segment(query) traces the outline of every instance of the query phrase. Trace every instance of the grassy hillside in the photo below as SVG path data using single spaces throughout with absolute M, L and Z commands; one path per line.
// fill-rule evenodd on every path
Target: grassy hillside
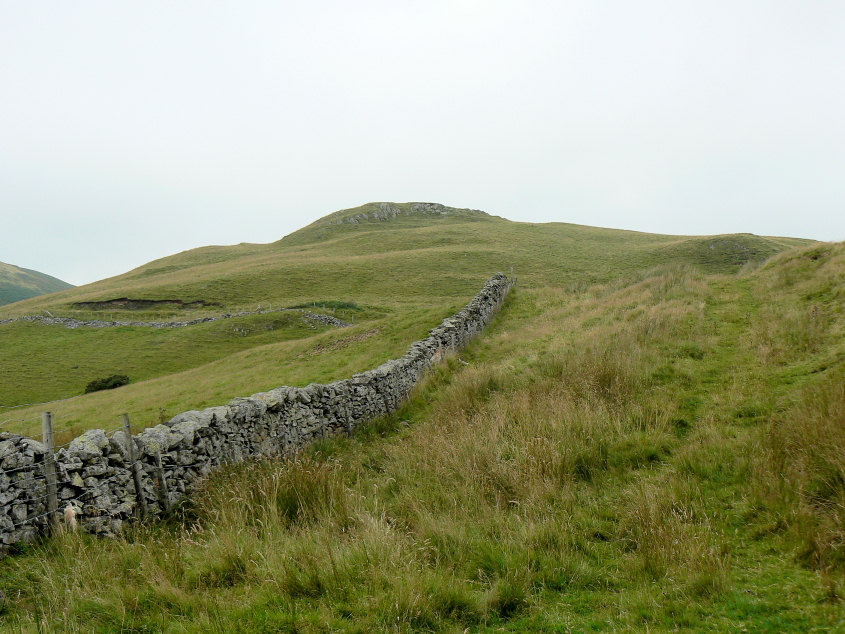
M 508 270 L 512 264 L 525 285 L 540 286 L 604 282 L 625 272 L 662 264 L 669 259 L 690 260 L 705 271 L 737 270 L 746 261 L 759 261 L 789 246 L 808 243 L 801 240 L 767 238 L 743 234 L 708 238 L 658 235 L 557 223 L 541 224 L 519 223 L 481 214 L 443 208 L 445 213 L 418 213 L 407 203 L 390 205 L 409 214 L 384 219 L 335 224 L 336 218 L 377 213 L 375 204 L 335 213 L 273 244 L 200 248 L 157 260 L 125 274 L 46 298 L 29 300 L 3 311 L 0 315 L 33 312 L 46 308 L 54 312 L 72 311 L 73 303 L 126 297 L 161 300 L 203 301 L 231 308 L 266 303 L 285 305 L 333 299 L 353 299 L 360 304 L 403 305 L 409 302 L 430 303 L 433 299 L 470 297 L 493 270 Z
M 0 262 L 0 306 L 41 295 L 71 288 L 70 284 L 58 279 L 40 272 Z
M 405 409 L 360 431 L 354 438 L 320 442 L 293 462 L 252 463 L 220 473 L 166 524 L 140 529 L 110 542 L 75 534 L 44 542 L 0 562 L 0 582 L 11 601 L 0 618 L 9 631 L 376 631 L 672 631 L 830 631 L 845 628 L 845 565 L 840 544 L 845 543 L 845 244 L 820 244 L 791 250 L 736 272 L 706 272 L 698 263 L 668 261 L 658 266 L 620 270 L 598 283 L 521 284 L 485 335 L 462 354 L 434 372 Z M 358 344 L 380 353 L 384 334 L 397 339 L 425 328 L 390 315 L 369 339 L 344 342 L 336 331 L 288 344 L 300 351 L 302 366 L 344 350 L 351 364 Z M 601 249 L 593 254 L 597 270 L 605 266 Z
M 356 322 L 353 331 L 318 333 L 298 321 L 272 317 L 252 317 L 169 331 L 127 327 L 116 331 L 68 330 L 21 323 L 0 326 L 0 344 L 5 360 L 0 366 L 0 405 L 9 406 L 72 398 L 49 406 L 66 434 L 92 427 L 110 428 L 124 410 L 142 425 L 156 423 L 162 415 L 215 403 L 273 386 L 336 378 L 349 370 L 358 371 L 404 351 L 408 343 L 469 299 L 492 272 L 514 270 L 524 288 L 561 288 L 571 290 L 609 281 L 668 262 L 687 264 L 702 272 L 735 272 L 786 248 L 806 241 L 743 235 L 704 237 L 665 236 L 557 223 L 547 224 L 515 223 L 479 212 L 418 203 L 376 203 L 334 213 L 273 244 L 200 248 L 161 259 L 120 276 L 50 296 L 19 302 L 0 311 L 0 318 L 49 310 L 52 314 L 85 318 L 147 319 L 185 319 L 234 310 L 307 305 Z M 108 394 L 79 396 L 87 382 L 113 374 L 128 374 L 132 384 Z M 0 418 L 8 429 L 36 428 L 42 406 L 10 410 Z M 305 349 L 328 345 L 319 364 L 298 360 Z M 369 331 L 379 333 L 358 343 L 354 338 Z M 354 345 L 331 348 L 351 335 Z M 124 298 L 143 301 L 128 309 Z M 93 310 L 90 302 L 104 302 Z

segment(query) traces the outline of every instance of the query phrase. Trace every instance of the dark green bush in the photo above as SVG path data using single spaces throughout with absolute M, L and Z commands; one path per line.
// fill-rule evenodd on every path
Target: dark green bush
M 115 374 L 108 377 L 94 380 L 88 383 L 85 389 L 85 394 L 102 390 L 113 389 L 128 384 L 130 378 L 126 375 L 121 375 Z

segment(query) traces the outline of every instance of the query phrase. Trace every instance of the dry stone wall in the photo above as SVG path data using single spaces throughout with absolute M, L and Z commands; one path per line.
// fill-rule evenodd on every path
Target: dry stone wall
M 302 388 L 284 387 L 234 400 L 228 405 L 181 413 L 169 421 L 128 437 L 122 430 L 109 435 L 102 430 L 89 430 L 54 453 L 59 514 L 71 506 L 81 527 L 95 534 L 112 535 L 125 523 L 143 514 L 150 518 L 160 516 L 192 490 L 195 485 L 217 467 L 250 458 L 291 455 L 314 439 L 352 433 L 359 424 L 396 410 L 425 373 L 447 350 L 459 350 L 483 330 L 501 305 L 513 282 L 499 273 L 488 280 L 478 294 L 461 311 L 434 328 L 426 339 L 413 343 L 405 355 L 366 372 L 325 385 L 315 383 Z M 45 463 L 47 447 L 34 439 L 0 432 L 0 539 L 3 549 L 21 541 L 30 541 L 49 527 L 48 494 Z
M 286 308 L 250 311 L 242 311 L 234 313 L 226 313 L 215 316 L 207 316 L 190 320 L 162 321 L 112 320 L 84 320 L 66 317 L 58 317 L 43 315 L 29 315 L 0 319 L 0 326 L 10 323 L 19 322 L 26 322 L 52 326 L 61 326 L 69 329 L 86 328 L 111 328 L 128 326 L 139 327 L 148 327 L 153 329 L 174 328 L 181 328 L 216 321 L 251 315 L 262 315 L 279 312 L 295 311 L 301 313 L 302 317 L 306 322 L 322 324 L 337 327 L 344 327 L 352 325 L 327 314 L 315 313 L 302 309 Z

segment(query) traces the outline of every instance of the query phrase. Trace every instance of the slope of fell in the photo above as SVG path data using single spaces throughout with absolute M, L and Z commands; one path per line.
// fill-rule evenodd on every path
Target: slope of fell
M 288 305 L 333 300 L 383 305 L 386 300 L 401 304 L 451 300 L 469 296 L 494 270 L 508 271 L 512 265 L 520 278 L 535 287 L 603 282 L 634 270 L 640 270 L 669 261 L 687 263 L 705 270 L 737 270 L 743 263 L 789 248 L 782 240 L 752 236 L 720 236 L 710 240 L 650 234 L 559 223 L 538 224 L 513 222 L 472 210 L 455 209 L 432 203 L 374 203 L 334 213 L 272 244 L 258 245 L 247 244 L 196 249 L 157 260 L 127 273 L 42 300 L 29 300 L 8 310 L 17 314 L 47 309 L 55 313 L 89 302 L 108 302 L 119 298 L 172 303 L 218 305 L 226 309 L 262 304 Z
M 4 305 L 34 297 L 74 287 L 72 285 L 56 278 L 37 271 L 31 270 L 0 262 L 0 305 Z
M 213 477 L 195 501 L 166 524 L 102 543 L 83 535 L 65 535 L 0 563 L 6 594 L 17 598 L 0 617 L 4 626 L 21 630 L 262 631 L 273 628 L 295 631 L 837 631 L 845 621 L 842 501 L 845 497 L 845 389 L 845 244 L 821 244 L 787 251 L 742 274 L 707 274 L 687 263 L 665 262 L 645 271 L 632 269 L 598 285 L 517 287 L 484 337 L 434 372 L 398 415 L 374 422 L 351 438 L 320 442 L 292 461 L 233 466 Z
M 538 224 L 512 222 L 476 211 L 455 209 L 428 203 L 375 203 L 335 213 L 274 244 L 200 248 L 156 261 L 118 277 L 7 307 L 6 314 L 12 316 L 48 310 L 58 317 L 125 322 L 189 321 L 236 312 L 305 306 L 381 334 L 368 344 L 385 354 L 417 338 L 417 333 L 467 301 L 492 272 L 513 270 L 522 288 L 559 288 L 575 292 L 591 285 L 626 279 L 669 263 L 702 271 L 737 271 L 748 261 L 787 248 L 790 240 L 745 236 L 695 238 L 649 234 L 560 223 Z M 0 325 L 0 340 L 5 362 L 0 369 L 0 406 L 18 406 L 74 397 L 71 401 L 51 405 L 58 420 L 75 429 L 108 425 L 121 409 L 131 409 L 143 423 L 155 423 L 159 411 L 195 407 L 182 373 L 207 368 L 202 384 L 215 387 L 202 393 L 229 397 L 307 378 L 326 376 L 324 372 L 300 371 L 295 367 L 304 361 L 266 355 L 246 372 L 240 366 L 247 350 L 284 345 L 293 340 L 309 341 L 318 331 L 299 320 L 262 315 L 201 324 L 170 332 L 153 332 L 142 326 L 67 331 L 58 326 L 23 323 Z M 115 374 L 128 375 L 131 383 L 108 396 L 109 408 L 103 407 L 104 396 L 80 395 L 89 382 Z M 39 409 L 22 409 L 11 419 L 37 418 Z M 709 248 L 715 244 L 742 245 L 738 257 L 731 248 Z M 155 391 L 143 388 L 151 380 L 157 381 Z M 255 387 L 247 388 L 246 377 L 253 377 Z
M 734 234 L 687 238 L 667 245 L 661 250 L 666 261 L 686 262 L 707 273 L 720 273 L 735 272 L 738 268 L 747 264 L 751 265 L 758 264 L 789 247 L 800 246 L 809 243 L 803 240 L 784 238 L 769 238 L 748 234 Z

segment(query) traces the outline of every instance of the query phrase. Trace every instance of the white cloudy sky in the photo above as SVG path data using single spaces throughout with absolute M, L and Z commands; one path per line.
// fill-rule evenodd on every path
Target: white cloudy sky
M 497 1 L 467 0 L 403 2 L 168 1 L 120 2 L 0 0 L 0 260 L 40 270 L 78 284 L 120 273 L 155 258 L 200 245 L 273 241 L 334 210 L 377 200 L 422 200 L 480 209 L 515 220 L 562 221 L 666 233 L 703 234 L 738 232 L 845 240 L 845 3 L 840 0 Z

